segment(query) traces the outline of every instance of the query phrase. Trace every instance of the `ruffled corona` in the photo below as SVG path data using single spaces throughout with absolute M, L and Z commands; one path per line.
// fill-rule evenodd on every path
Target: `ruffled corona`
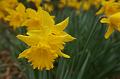
M 27 58 L 29 62 L 31 62 L 32 65 L 34 69 L 38 68 L 39 70 L 43 70 L 44 69 L 49 70 L 53 68 L 53 63 L 58 56 L 57 57 L 57 53 L 56 55 L 53 50 L 52 50 L 48 47 L 44 46 L 40 46 L 38 47 L 32 47 L 22 52 L 19 56 L 19 58 L 23 58 L 23 57 Z

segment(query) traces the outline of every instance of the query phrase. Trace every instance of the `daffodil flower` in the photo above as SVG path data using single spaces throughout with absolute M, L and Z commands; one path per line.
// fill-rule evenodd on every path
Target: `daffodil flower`
M 28 61 L 32 63 L 34 69 L 35 68 L 39 68 L 37 69 L 42 70 L 44 69 L 49 70 L 53 68 L 53 64 L 55 59 L 59 56 L 67 58 L 70 58 L 70 56 L 63 53 L 62 51 L 64 48 L 64 44 L 65 46 L 66 42 L 69 42 L 75 39 L 75 38 L 68 34 L 64 31 L 68 24 L 69 20 L 69 18 L 66 19 L 60 23 L 56 24 L 52 16 L 47 12 L 43 10 L 41 9 L 43 8 L 38 8 L 38 11 L 36 11 L 32 9 L 28 8 L 26 11 L 27 16 L 27 20 L 23 23 L 27 28 L 28 29 L 27 36 L 23 35 L 18 35 L 17 38 L 21 40 L 27 44 L 27 45 L 31 47 L 22 52 L 19 56 L 19 58 L 23 58 L 23 57 L 28 59 Z
M 14 8 L 18 5 L 18 1 L 16 0 L 0 0 L 0 19 L 4 19 L 8 13 L 7 10 L 8 9 L 16 9 Z
M 103 18 L 101 19 L 101 23 L 107 23 L 109 25 L 108 28 L 108 29 L 105 35 L 105 38 L 108 39 L 110 35 L 115 31 L 113 30 L 116 30 L 120 32 L 120 12 L 116 13 L 112 15 L 107 18 Z
M 27 17 L 26 18 L 25 7 L 22 3 L 18 3 L 20 4 L 16 7 L 16 10 L 11 9 L 7 9 L 7 12 L 10 14 L 6 16 L 5 19 L 7 22 L 8 20 L 11 27 L 12 25 L 15 30 L 16 28 L 21 26 L 24 21 L 25 21 Z
M 96 14 L 98 15 L 103 13 L 107 16 L 109 16 L 120 11 L 120 3 L 119 2 L 115 2 L 115 0 L 111 0 L 107 1 L 103 0 L 102 3 L 102 7 Z

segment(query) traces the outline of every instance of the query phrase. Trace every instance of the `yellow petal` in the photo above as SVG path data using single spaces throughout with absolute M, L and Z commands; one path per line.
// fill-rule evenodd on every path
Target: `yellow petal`
M 47 11 L 45 11 L 40 8 L 39 7 L 37 12 L 39 19 L 41 19 L 41 25 L 46 26 L 53 26 L 55 24 L 54 20 Z
M 70 58 L 70 56 L 61 52 L 60 51 L 59 56 L 67 58 Z
M 103 18 L 99 21 L 102 23 L 109 23 L 109 20 L 107 18 Z
M 48 29 L 44 30 L 29 30 L 27 33 L 28 35 L 33 36 L 37 36 L 37 38 L 41 37 L 42 38 L 48 35 L 49 35 L 50 30 Z
M 12 14 L 16 12 L 12 9 L 7 8 L 6 11 L 10 14 Z
M 67 18 L 63 21 L 60 23 L 56 25 L 56 28 L 60 30 L 64 30 L 67 26 L 69 21 L 69 17 Z
M 96 15 L 102 14 L 104 12 L 104 8 L 102 7 L 97 13 L 96 11 Z
M 27 45 L 32 46 L 36 46 L 38 44 L 39 40 L 40 39 L 36 39 L 35 40 L 36 36 L 27 36 L 21 35 L 17 35 L 17 38 L 21 40 L 27 44 Z
M 34 9 L 28 8 L 27 7 L 26 12 L 28 16 L 28 17 L 33 18 L 37 17 L 36 11 Z
M 101 3 L 103 5 L 105 5 L 107 1 L 106 0 L 102 0 Z
M 64 42 L 69 42 L 75 40 L 73 39 L 77 39 L 73 37 L 65 32 L 63 34 L 58 37 L 60 37 L 64 39 Z
M 21 3 L 17 6 L 16 11 L 24 13 L 25 11 L 25 6 Z
M 23 58 L 23 57 L 27 58 L 28 54 L 30 53 L 30 49 L 27 49 L 25 50 L 21 53 L 20 53 L 18 58 Z
M 107 40 L 114 31 L 114 28 L 110 26 L 109 26 L 107 31 L 105 35 L 105 37 Z
M 54 19 L 55 19 L 55 16 L 50 16 Z

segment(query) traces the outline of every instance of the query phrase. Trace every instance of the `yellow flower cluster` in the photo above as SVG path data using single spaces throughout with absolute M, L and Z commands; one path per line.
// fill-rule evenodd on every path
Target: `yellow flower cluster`
M 80 10 L 81 7 L 83 10 L 89 10 L 91 7 L 93 5 L 97 7 L 99 7 L 101 3 L 102 0 L 60 0 L 60 2 L 59 7 L 62 8 L 65 6 L 71 7 L 76 9 L 79 10 Z
M 18 5 L 18 1 L 16 0 L 0 0 L 0 19 L 3 19 L 8 13 L 8 9 L 13 9 Z
M 80 10 L 81 7 L 83 10 L 88 10 L 92 7 L 90 6 L 94 6 L 93 5 L 97 7 L 97 8 L 102 4 L 100 3 L 104 0 L 58 0 L 58 6 L 56 7 L 62 8 L 66 7 L 65 6 L 73 8 L 77 10 Z M 53 10 L 55 6 L 52 5 L 52 0 L 26 0 L 29 2 L 33 2 L 36 6 L 37 7 L 41 6 L 39 5 L 42 4 L 42 7 L 46 10 L 50 12 L 53 11 Z
M 59 7 L 62 8 L 65 6 L 71 7 L 77 9 L 77 10 L 80 9 L 81 3 L 80 1 L 76 0 L 60 0 L 60 2 Z
M 42 0 L 27 0 L 28 2 L 33 2 L 35 5 L 38 8 L 41 4 L 43 5 L 41 6 L 45 10 L 49 12 L 52 12 L 54 10 L 54 7 L 52 3 L 51 0 L 44 0 L 44 2 Z M 43 3 L 43 4 L 42 3 Z
M 99 7 L 103 1 L 104 0 L 58 0 L 58 6 L 56 7 L 62 8 L 67 7 L 65 6 L 70 7 L 76 9 L 77 11 L 77 13 L 80 9 L 81 8 L 86 11 L 90 9 L 92 7 L 90 6 L 95 6 L 96 8 L 100 8 Z M 51 12 L 55 9 L 53 8 L 57 6 L 54 6 L 52 2 L 54 1 L 51 0 L 27 0 L 28 2 L 32 2 L 37 6 L 35 7 L 39 7 L 41 4 L 44 9 L 45 10 Z
M 22 26 L 26 26 L 28 31 L 26 35 L 17 35 L 17 38 L 21 40 L 27 44 L 30 48 L 29 48 L 22 52 L 19 56 L 19 58 L 23 58 L 23 57 L 28 59 L 28 61 L 32 64 L 34 69 L 37 68 L 40 70 L 47 69 L 45 70 L 49 70 L 53 68 L 53 64 L 56 58 L 60 57 L 59 56 L 67 58 L 70 58 L 70 56 L 63 53 L 62 51 L 64 48 L 64 46 L 66 43 L 67 42 L 74 40 L 75 38 L 65 32 L 64 30 L 67 26 L 68 24 L 69 18 L 65 19 L 63 22 L 56 24 L 55 23 L 53 16 L 52 16 L 47 12 L 45 11 L 40 7 L 39 6 L 37 11 L 33 9 L 29 8 L 25 8 L 25 6 L 21 3 L 19 3 L 17 7 L 14 9 L 8 9 L 8 14 L 5 18 L 5 20 L 9 22 L 11 26 L 13 26 L 15 30 L 18 27 Z
M 100 10 L 96 13 L 97 15 L 103 13 L 105 14 L 105 18 L 103 18 L 101 19 L 101 23 L 107 23 L 109 25 L 108 28 L 108 29 L 105 35 L 105 37 L 107 40 L 114 31 L 115 30 L 120 31 L 120 2 L 116 2 L 115 0 L 111 0 L 107 1 L 104 0 L 102 3 L 102 6 Z
M 4 20 L 9 22 L 10 26 L 14 26 L 13 27 L 15 30 L 16 28 L 21 26 L 24 21 L 26 20 L 27 16 L 25 12 L 25 8 L 23 4 L 21 3 L 19 3 L 17 7 L 14 9 L 8 9 L 8 14 L 5 18 Z
M 101 4 L 102 0 L 84 0 L 80 3 L 82 3 L 82 6 L 83 10 L 87 11 L 88 10 L 92 7 L 90 6 L 95 6 L 97 9 Z
M 43 69 L 49 70 L 53 68 L 54 66 L 53 64 L 56 59 L 60 56 L 61 57 L 70 58 L 70 56 L 63 53 L 62 50 L 64 49 L 64 45 L 68 42 L 69 42 L 76 39 L 64 31 L 68 24 L 69 20 L 69 18 L 67 18 L 63 21 L 61 23 L 55 24 L 54 17 L 55 16 L 51 16 L 47 11 L 51 12 L 52 10 L 53 12 L 53 5 L 49 4 L 52 2 L 49 0 L 45 0 L 45 2 L 42 6 L 42 8 L 39 6 L 41 5 L 43 1 L 41 0 L 28 0 L 28 2 L 30 1 L 34 3 L 37 8 L 37 10 L 31 9 L 32 8 L 27 8 L 21 3 L 20 3 L 16 0 L 1 0 L 0 3 L 1 4 L 0 11 L 0 19 L 4 19 L 5 21 L 9 22 L 9 25 L 13 27 L 15 29 L 19 27 L 25 26 L 27 27 L 27 31 L 26 35 L 17 35 L 17 38 L 26 43 L 29 47 L 29 48 L 23 51 L 19 56 L 19 58 L 27 58 L 29 63 L 30 61 L 34 69 L 44 70 Z M 71 7 L 76 9 L 79 10 L 80 10 L 81 6 L 84 10 L 89 10 L 91 6 L 94 6 L 99 7 L 100 5 L 102 6 L 98 12 L 97 11 L 96 15 L 103 14 L 106 16 L 101 19 L 101 23 L 106 23 L 109 25 L 106 33 L 105 36 L 106 39 L 110 37 L 110 36 L 114 31 L 115 30 L 120 31 L 120 1 L 110 0 L 80 0 L 82 1 L 74 0 L 60 0 L 60 2 L 59 7 L 62 8 L 65 6 Z

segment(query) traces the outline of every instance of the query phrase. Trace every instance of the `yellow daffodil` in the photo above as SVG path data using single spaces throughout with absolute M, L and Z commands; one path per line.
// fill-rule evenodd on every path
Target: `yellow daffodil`
M 116 13 L 112 15 L 107 18 L 102 18 L 101 23 L 107 23 L 109 25 L 108 28 L 107 33 L 106 31 L 105 37 L 106 39 L 110 37 L 109 36 L 115 31 L 113 30 L 116 30 L 120 32 L 120 12 Z
M 41 29 L 48 28 L 49 26 L 49 28 L 55 24 L 55 23 L 52 16 L 49 15 L 49 13 L 43 10 L 41 10 L 43 9 L 39 7 L 38 11 L 36 11 L 32 9 L 28 8 L 26 11 L 27 14 L 29 19 L 28 19 L 22 24 L 25 26 L 27 26 L 28 30 L 30 30 L 33 29 L 31 30 L 36 29 Z
M 16 10 L 11 9 L 7 9 L 7 10 L 9 14 L 5 19 L 7 22 L 8 20 L 11 27 L 12 25 L 14 29 L 20 26 L 21 26 L 21 25 L 25 20 L 26 18 L 25 7 L 21 2 L 16 8 Z
M 102 8 L 95 14 L 99 15 L 97 14 L 105 13 L 106 16 L 109 16 L 115 13 L 120 11 L 120 3 L 119 2 L 115 2 L 114 0 L 105 1 L 103 0 L 102 4 Z
M 18 5 L 18 1 L 16 0 L 0 0 L 0 19 L 5 17 L 8 13 L 7 14 L 7 9 L 13 9 Z
M 22 36 L 22 39 L 19 35 L 19 39 L 21 39 L 22 40 L 30 46 L 34 46 L 35 44 L 35 46 L 39 43 L 37 42 L 41 43 L 39 42 L 47 44 L 50 43 L 48 44 L 54 48 L 51 48 L 57 50 L 56 54 L 57 53 L 60 55 L 63 55 L 65 57 L 67 56 L 63 54 L 60 54 L 62 53 L 57 51 L 59 51 L 64 49 L 64 46 L 62 45 L 66 44 L 63 42 L 68 42 L 74 40 L 72 39 L 76 39 L 74 38 L 65 32 L 63 31 L 68 23 L 68 19 L 66 19 L 66 20 L 58 24 L 53 27 L 48 27 L 44 29 L 39 29 L 38 27 L 38 30 L 34 30 L 27 33 L 29 36 Z M 36 39 L 35 37 L 38 37 L 39 35 L 40 37 Z M 53 41 L 54 40 L 54 42 L 50 42 Z M 70 56 L 66 57 L 69 58 L 69 57 Z M 28 40 L 29 38 L 29 42 Z
M 27 16 L 27 20 L 23 23 L 27 28 L 28 29 L 27 36 L 23 35 L 18 35 L 17 38 L 18 38 L 24 42 L 29 46 L 30 46 L 30 48 L 24 51 L 19 56 L 19 58 L 25 57 L 26 58 L 31 62 L 34 68 L 36 68 L 41 69 L 39 70 L 45 69 L 49 70 L 53 68 L 53 63 L 55 59 L 59 56 L 67 58 L 69 58 L 71 57 L 67 55 L 62 52 L 62 51 L 64 48 L 65 43 L 71 41 L 75 39 L 75 38 L 63 31 L 67 27 L 69 18 L 65 19 L 63 22 L 56 24 L 55 23 L 52 15 L 51 17 L 50 14 L 47 12 L 43 10 L 42 10 L 39 6 L 38 11 L 33 10 L 33 9 L 28 8 L 26 11 Z
M 59 32 L 54 33 L 56 32 L 54 31 L 63 30 L 60 28 L 57 30 L 54 29 L 53 31 L 48 29 L 46 30 L 32 30 L 29 32 L 28 30 L 28 36 L 20 35 L 17 36 L 19 39 L 23 41 L 30 46 L 30 48 L 22 52 L 19 56 L 19 58 L 25 57 L 26 58 L 31 62 L 34 68 L 37 68 L 41 70 L 45 68 L 45 69 L 50 70 L 52 67 L 53 69 L 53 65 L 54 59 L 55 59 L 59 56 L 62 56 L 66 58 L 70 58 L 71 57 L 61 52 L 61 50 L 65 49 L 64 48 L 64 44 L 66 44 L 63 42 L 68 42 L 74 39 L 74 38 L 67 34 L 63 32 L 62 34 Z
M 78 11 L 80 9 L 81 3 L 80 1 L 76 0 L 60 0 L 60 2 L 59 7 L 62 8 L 66 6 L 77 9 Z

